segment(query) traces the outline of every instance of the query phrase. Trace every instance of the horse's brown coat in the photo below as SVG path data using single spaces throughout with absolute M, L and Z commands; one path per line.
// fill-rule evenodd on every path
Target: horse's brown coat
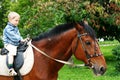
M 32 43 L 35 46 L 46 53 L 50 56 L 56 59 L 58 59 L 66 61 L 74 54 L 75 56 L 78 60 L 82 60 L 85 64 L 87 64 L 89 63 L 84 50 L 82 46 L 83 43 L 86 50 L 90 54 L 88 55 L 93 54 L 96 52 L 96 54 L 101 52 L 98 44 L 94 38 L 88 34 L 89 35 L 81 36 L 82 42 L 81 44 L 80 39 L 77 44 L 78 35 L 78 31 L 81 34 L 87 33 L 83 26 L 77 23 L 74 27 L 65 31 L 60 33 L 60 34 L 44 38 L 40 40 L 33 40 Z M 34 53 L 35 62 L 32 70 L 28 75 L 24 76 L 23 75 L 23 80 L 57 80 L 58 75 L 58 71 L 61 69 L 64 64 L 54 61 L 38 52 L 37 50 L 33 49 Z M 100 68 L 103 73 L 100 74 L 103 74 L 105 72 L 106 68 L 106 63 L 103 55 L 96 57 L 94 57 L 90 58 L 90 65 L 88 66 L 92 66 L 94 65 L 96 73 L 100 73 L 100 69 L 99 71 Z M 0 76 L 0 80 L 13 80 L 13 78 L 11 77 Z M 88 46 L 87 41 L 91 43 Z M 76 49 L 75 50 L 76 43 L 77 45 Z

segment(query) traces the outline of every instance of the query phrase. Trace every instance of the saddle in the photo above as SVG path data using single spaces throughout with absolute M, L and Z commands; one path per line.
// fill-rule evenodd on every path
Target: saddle
M 14 63 L 13 62 L 14 68 L 15 70 L 19 70 L 22 66 L 24 62 L 24 58 L 23 54 L 26 50 L 28 47 L 27 42 L 22 42 L 22 44 L 21 42 L 17 48 L 17 55 L 15 56 Z M 0 52 L 1 55 L 6 55 L 10 52 L 5 48 L 2 48 Z M 6 61 L 8 67 L 8 55 L 7 57 L 7 60 Z
M 34 55 L 32 46 L 30 45 L 31 43 L 31 41 L 30 41 L 26 43 L 22 43 L 18 46 L 17 51 L 17 55 L 15 56 L 14 63 L 14 69 L 17 71 L 15 72 L 19 71 L 22 76 L 26 75 L 31 71 L 34 64 Z M 7 76 L 11 76 L 9 74 L 9 70 L 6 64 L 7 64 L 7 58 L 8 50 L 7 49 L 4 49 L 0 50 L 0 75 Z

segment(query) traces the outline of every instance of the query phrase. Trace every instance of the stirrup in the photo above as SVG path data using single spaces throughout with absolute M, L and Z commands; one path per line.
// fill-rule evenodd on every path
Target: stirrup
M 17 74 L 13 68 L 12 67 L 9 71 L 9 75 L 12 76 L 16 76 Z

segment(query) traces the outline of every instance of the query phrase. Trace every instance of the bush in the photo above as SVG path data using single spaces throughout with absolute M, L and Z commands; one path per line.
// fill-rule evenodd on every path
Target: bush
M 119 63 L 120 57 L 120 45 L 118 45 L 118 46 L 113 49 L 112 48 L 112 53 L 116 58 L 116 59 L 118 62 L 115 67 L 116 70 L 120 71 L 120 61 Z
M 120 72 L 120 62 L 118 62 L 115 67 L 116 70 Z
M 69 1 L 64 0 L 58 1 L 54 0 L 50 1 L 42 0 L 31 0 L 25 1 L 27 0 L 22 1 L 24 0 L 18 0 L 20 1 L 11 3 L 11 10 L 14 11 L 18 12 L 21 16 L 21 18 L 19 26 L 21 34 L 23 37 L 27 37 L 26 36 L 29 32 L 30 37 L 33 37 L 39 35 L 41 33 L 45 32 L 45 31 L 50 29 L 56 26 L 56 25 L 68 22 L 79 21 L 86 17 L 90 16 L 89 15 L 88 11 L 84 9 L 85 7 L 85 6 L 84 2 L 81 2 L 81 4 L 76 4 L 79 2 L 75 1 L 74 0 L 74 4 L 73 2 L 68 0 Z
M 116 60 L 120 60 L 120 45 L 116 46 L 116 47 L 112 49 L 112 54 L 115 55 L 116 59 Z
M 0 48 L 3 48 L 3 43 L 1 39 L 0 40 Z

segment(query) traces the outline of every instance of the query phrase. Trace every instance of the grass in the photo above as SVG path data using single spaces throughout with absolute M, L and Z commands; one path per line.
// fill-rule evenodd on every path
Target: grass
M 105 57 L 107 65 L 107 69 L 106 73 L 102 76 L 95 76 L 92 71 L 92 70 L 89 69 L 85 67 L 71 68 L 67 65 L 64 65 L 64 66 L 59 72 L 58 80 L 120 80 L 120 72 L 116 71 L 115 68 L 116 63 L 117 63 L 114 56 L 112 54 L 112 49 L 117 45 L 110 45 L 108 46 L 99 46 L 101 47 L 101 51 L 102 51 Z M 107 44 L 113 44 L 113 42 L 109 42 L 111 41 L 107 42 L 106 41 L 99 44 L 103 45 L 104 43 L 104 45 Z M 119 42 L 115 41 L 114 40 L 114 44 L 119 44 L 117 43 Z M 75 63 L 77 63 L 79 62 L 75 59 L 74 58 Z

